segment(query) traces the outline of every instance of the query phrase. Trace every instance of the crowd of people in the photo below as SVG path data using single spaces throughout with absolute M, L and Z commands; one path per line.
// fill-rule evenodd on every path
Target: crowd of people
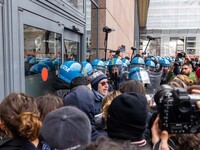
M 200 149 L 200 124 L 199 120 L 200 98 L 198 99 L 200 92 L 200 68 L 195 60 L 192 60 L 186 55 L 180 58 L 178 54 L 174 57 L 167 56 L 162 58 L 158 56 L 154 56 L 144 57 L 137 55 L 130 60 L 128 58 L 121 59 L 116 57 L 108 61 L 104 61 L 97 59 L 90 62 L 78 62 L 70 60 L 63 63 L 60 67 L 57 78 L 52 86 L 55 88 L 56 92 L 34 98 L 23 93 L 17 93 L 13 92 L 3 99 L 0 105 L 0 150 L 96 150 L 133 150 L 137 149 L 148 150 L 196 150 Z M 188 106 L 180 103 L 182 100 L 190 105 L 190 111 L 186 111 Z M 168 111 L 174 111 L 173 117 L 177 119 L 170 118 Z M 183 112 L 177 111 L 180 104 L 183 111 Z M 192 130 L 184 130 L 186 125 Z M 188 122 L 188 123 L 182 127 L 181 123 Z M 193 100 L 189 94 L 193 94 Z M 183 118 L 187 115 L 189 119 Z

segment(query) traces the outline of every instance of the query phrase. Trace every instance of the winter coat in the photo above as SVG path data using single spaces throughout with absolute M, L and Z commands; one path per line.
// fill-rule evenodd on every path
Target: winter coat
M 64 97 L 64 104 L 65 106 L 72 105 L 70 106 L 75 106 L 81 110 L 86 113 L 86 114 L 90 120 L 92 128 L 92 133 L 91 137 L 93 141 L 94 140 L 98 137 L 104 135 L 102 136 L 107 136 L 106 132 L 104 131 L 97 130 L 95 124 L 95 118 L 94 120 L 95 114 L 94 94 L 87 86 L 81 85 L 72 90 L 69 94 Z

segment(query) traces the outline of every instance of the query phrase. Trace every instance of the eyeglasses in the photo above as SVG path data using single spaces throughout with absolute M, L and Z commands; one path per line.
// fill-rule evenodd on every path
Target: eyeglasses
M 111 83 L 108 81 L 104 82 L 106 81 L 98 83 L 101 84 L 102 86 L 106 86 L 104 85 Z

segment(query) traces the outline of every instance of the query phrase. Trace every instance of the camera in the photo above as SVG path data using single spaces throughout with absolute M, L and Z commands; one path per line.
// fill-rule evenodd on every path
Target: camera
M 182 52 L 177 54 L 178 56 L 178 58 L 185 58 L 186 54 L 185 52 Z
M 154 94 L 154 99 L 157 105 L 157 107 L 160 119 L 159 125 L 161 130 L 165 130 L 169 132 L 167 133 L 174 134 L 192 133 L 196 133 L 200 132 L 200 112 L 196 106 L 196 102 L 200 100 L 200 96 L 198 95 L 191 95 L 187 93 L 186 89 L 180 88 L 172 88 L 171 86 L 167 85 L 162 85 L 155 95 Z
M 177 59 L 176 61 L 175 59 L 174 66 L 181 66 L 181 61 L 180 63 Z

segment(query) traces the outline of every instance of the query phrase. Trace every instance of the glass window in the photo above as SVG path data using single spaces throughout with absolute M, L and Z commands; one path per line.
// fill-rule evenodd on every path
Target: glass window
M 80 11 L 80 12 L 84 13 L 84 0 L 61 0 L 62 2 L 68 4 L 73 7 Z
M 177 28 L 178 24 L 178 22 L 171 22 L 171 28 Z
M 62 45 L 61 41 L 62 37 L 61 34 L 60 34 L 50 31 L 26 25 L 24 25 L 24 50 L 25 76 L 27 76 L 37 74 L 41 74 L 43 68 L 47 68 L 48 72 L 57 71 L 61 63 L 61 55 L 62 57 L 61 50 L 61 45 Z
M 177 12 L 179 12 L 177 8 L 171 8 L 170 11 L 171 11 L 171 15 L 175 15 L 179 13 Z
M 78 61 L 78 54 L 79 46 L 79 42 L 71 40 L 69 40 L 65 39 L 64 42 L 64 46 L 65 52 L 64 57 L 64 61 L 71 60 Z

